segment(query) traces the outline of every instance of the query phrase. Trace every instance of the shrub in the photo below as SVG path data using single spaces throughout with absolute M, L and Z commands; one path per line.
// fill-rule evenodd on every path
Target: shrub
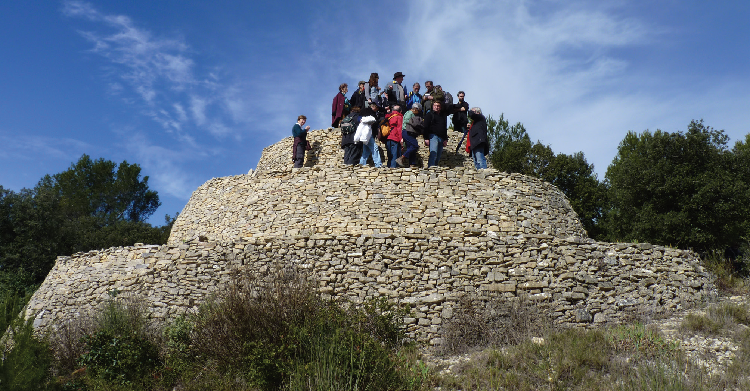
M 477 348 L 482 348 L 505 345 L 518 344 L 535 336 L 545 335 L 551 328 L 552 322 L 548 316 L 525 297 L 521 297 L 509 300 L 501 297 L 481 297 L 465 295 L 461 297 L 453 311 L 452 317 L 444 323 L 442 330 L 444 343 L 443 348 L 443 353 L 462 353 Z
M 738 327 L 737 325 L 750 326 L 750 312 L 747 305 L 740 305 L 732 303 L 724 303 L 720 305 L 714 305 L 707 308 L 705 315 L 688 314 L 683 321 L 680 327 L 682 331 L 697 332 L 708 334 L 716 334 L 722 332 L 730 332 Z
M 649 358 L 659 357 L 674 354 L 678 348 L 678 343 L 668 341 L 657 331 L 648 329 L 641 323 L 627 325 L 621 325 L 608 330 L 606 334 L 608 339 L 613 346 L 616 352 L 625 353 L 634 353 Z
M 68 375 L 79 369 L 78 359 L 86 350 L 84 337 L 95 333 L 97 329 L 93 318 L 84 316 L 65 322 L 54 333 L 50 334 L 50 345 L 53 352 L 54 359 L 53 364 L 53 373 L 60 375 Z
M 419 377 L 403 360 L 397 360 L 396 349 L 405 343 L 403 321 L 405 310 L 385 300 L 376 300 L 360 305 L 326 300 L 316 293 L 313 282 L 294 269 L 281 269 L 264 274 L 238 273 L 228 288 L 201 307 L 193 317 L 194 325 L 190 333 L 190 354 L 216 367 L 215 375 L 233 378 L 237 384 L 264 389 L 334 389 L 338 390 L 359 389 L 406 389 L 408 385 L 421 384 Z
M 149 375 L 153 374 L 161 365 L 157 343 L 148 325 L 143 307 L 137 299 L 126 297 L 116 298 L 117 292 L 112 292 L 112 297 L 90 321 L 69 324 L 63 337 L 58 339 L 57 354 L 61 359 L 71 359 L 83 350 L 77 358 L 78 369 L 68 376 L 64 376 L 60 381 L 69 385 L 83 384 L 93 386 L 104 384 L 98 387 L 124 386 L 143 390 L 150 381 Z M 79 344 L 71 344 L 71 337 L 84 332 Z M 59 363 L 58 368 L 69 368 L 70 363 Z
M 0 389 L 7 390 L 29 390 L 34 391 L 44 389 L 51 378 L 50 370 L 52 359 L 51 352 L 46 341 L 35 336 L 32 324 L 33 320 L 25 321 L 18 316 L 10 325 L 7 333 L 3 338 L 2 362 L 0 364 Z

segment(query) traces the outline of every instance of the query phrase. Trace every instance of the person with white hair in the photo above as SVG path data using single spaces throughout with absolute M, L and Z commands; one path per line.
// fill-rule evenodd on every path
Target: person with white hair
M 472 121 L 472 125 L 469 134 L 469 147 L 475 164 L 475 168 L 480 169 L 487 169 L 486 155 L 489 154 L 489 144 L 486 119 L 479 107 L 474 107 L 469 111 L 468 116 Z

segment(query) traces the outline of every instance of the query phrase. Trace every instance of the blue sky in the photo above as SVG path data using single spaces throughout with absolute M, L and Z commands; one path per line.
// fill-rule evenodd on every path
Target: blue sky
M 384 82 L 397 70 L 406 74 L 404 85 L 432 80 L 451 92 L 466 91 L 466 100 L 486 113 L 524 124 L 532 139 L 550 145 L 555 152 L 573 153 L 581 150 L 602 178 L 627 130 L 685 131 L 691 119 L 704 119 L 707 125 L 725 130 L 734 143 L 750 131 L 750 1 L 558 1 L 554 0 L 359 2 L 130 0 L 124 1 L 65 1 L 3 2 L 0 12 L 0 185 L 15 190 L 34 186 L 43 175 L 64 171 L 84 153 L 96 158 L 140 164 L 164 204 L 150 220 L 156 225 L 183 208 L 193 190 L 212 177 L 241 174 L 255 168 L 263 148 L 289 135 L 298 114 L 305 114 L 313 129 L 330 126 L 330 104 L 341 82 L 354 85 L 376 71 Z

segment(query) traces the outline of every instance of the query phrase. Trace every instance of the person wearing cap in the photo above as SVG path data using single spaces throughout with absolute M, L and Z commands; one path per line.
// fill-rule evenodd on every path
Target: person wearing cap
M 404 89 L 401 84 L 403 81 L 405 75 L 401 72 L 396 72 L 393 77 L 393 81 L 387 84 L 384 89 L 386 93 L 388 101 L 388 105 L 392 108 L 394 105 L 398 105 L 401 107 L 405 107 L 405 93 Z
M 419 116 L 421 105 L 418 103 L 413 103 L 410 110 L 406 112 L 403 119 L 402 136 L 405 146 L 403 155 L 396 159 L 396 163 L 401 167 L 405 167 L 408 165 L 413 166 L 417 166 L 416 158 L 419 145 L 417 138 L 419 134 L 419 130 L 414 128 L 411 120 L 413 116 Z

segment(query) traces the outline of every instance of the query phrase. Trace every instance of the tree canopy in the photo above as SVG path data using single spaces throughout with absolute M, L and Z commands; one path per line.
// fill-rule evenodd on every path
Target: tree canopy
M 728 139 L 723 130 L 716 130 L 703 124 L 703 120 L 690 122 L 687 132 L 668 133 L 658 130 L 652 133 L 648 131 L 639 134 L 629 132 L 618 147 L 618 153 L 606 173 L 611 204 L 607 225 L 612 240 L 643 241 L 704 251 L 739 245 L 748 231 L 749 209 L 747 143 L 738 143 L 733 153 L 727 146 Z
M 536 177 L 555 185 L 566 195 L 590 237 L 599 238 L 603 235 L 602 218 L 606 204 L 606 186 L 597 179 L 593 165 L 587 162 L 582 152 L 578 152 L 572 155 L 555 154 L 550 147 L 539 142 L 532 143 L 524 126 L 520 122 L 512 126 L 502 116 L 497 120 L 488 119 L 488 127 L 492 144 L 490 160 L 494 168 L 508 172 L 513 172 Z
M 141 178 L 141 167 L 137 164 L 129 164 L 126 160 L 119 164 L 103 159 L 93 160 L 85 154 L 67 170 L 57 174 L 44 176 L 33 189 L 25 189 L 15 192 L 0 187 L 0 272 L 40 282 L 51 268 L 56 256 L 109 247 L 131 245 L 137 242 L 156 244 L 164 243 L 168 237 L 173 218 L 166 216 L 166 226 L 154 227 L 144 221 L 160 206 L 158 194 L 148 188 L 148 177 Z

